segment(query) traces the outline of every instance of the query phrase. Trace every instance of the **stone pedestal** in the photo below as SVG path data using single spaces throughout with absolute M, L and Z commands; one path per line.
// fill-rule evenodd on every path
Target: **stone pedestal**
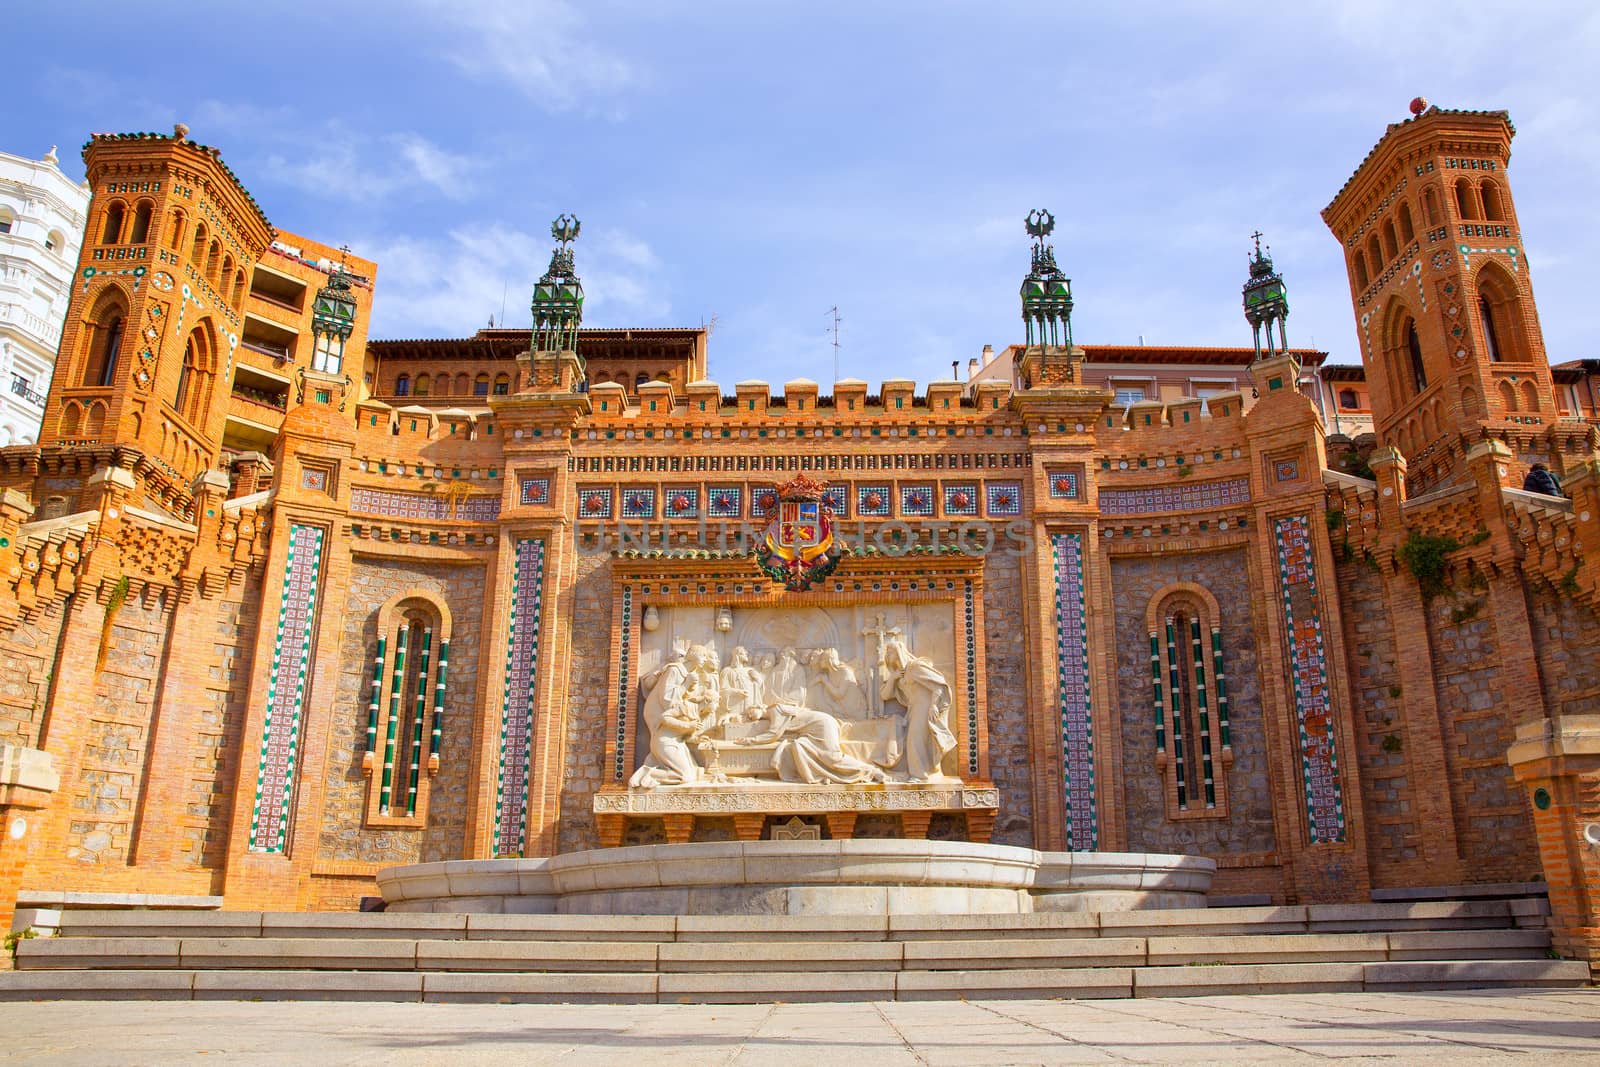
M 1592 968 L 1600 969 L 1600 715 L 1567 715 L 1521 723 L 1507 756 L 1516 776 L 1528 791 L 1551 908 L 1550 922 L 1553 946 L 1560 954 L 1588 961 Z
M 0 932 L 9 930 L 24 870 L 37 836 L 34 832 L 38 811 L 46 806 L 59 784 L 59 776 L 53 767 L 50 754 L 40 750 L 7 744 L 0 746 Z

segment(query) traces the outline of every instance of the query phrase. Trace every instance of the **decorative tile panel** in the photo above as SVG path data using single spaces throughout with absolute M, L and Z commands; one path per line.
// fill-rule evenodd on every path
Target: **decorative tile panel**
M 1291 678 L 1298 728 L 1309 838 L 1313 844 L 1345 841 L 1345 823 L 1335 741 L 1333 712 L 1320 615 L 1310 519 L 1303 515 L 1278 519 L 1274 522 L 1284 618 L 1288 637 Z
M 624 518 L 650 518 L 655 516 L 655 488 L 636 487 L 622 489 L 622 514 Z
M 324 530 L 315 526 L 292 524 L 289 530 L 288 554 L 275 638 L 249 844 L 250 851 L 276 853 L 285 850 L 309 661 L 315 633 L 317 598 Z
M 578 491 L 579 518 L 588 520 L 613 518 L 613 499 L 612 490 L 608 488 L 583 488 Z
M 500 509 L 500 496 L 489 494 L 477 494 L 458 499 L 452 512 L 451 500 L 447 496 L 355 487 L 351 492 L 351 512 L 427 521 L 452 521 L 492 522 L 498 520 Z
M 1087 628 L 1085 619 L 1082 534 L 1065 533 L 1052 536 L 1052 549 L 1055 589 L 1054 603 L 1057 628 L 1058 696 L 1063 761 L 1067 847 L 1072 851 L 1091 850 L 1097 847 L 1098 830 L 1095 803 L 1095 774 Z
M 992 516 L 1016 516 L 1021 514 L 1021 482 L 989 482 L 985 487 L 988 514 Z
M 720 486 L 707 489 L 707 502 L 708 518 L 739 518 L 742 513 L 742 487 L 730 487 Z
M 520 504 L 524 506 L 545 505 L 550 502 L 550 478 L 523 478 L 520 483 Z
M 535 711 L 539 642 L 542 618 L 542 585 L 544 565 L 544 542 L 539 539 L 520 539 L 516 545 L 512 576 L 511 601 L 503 691 L 503 710 L 498 769 L 493 846 L 496 856 L 521 856 L 526 843 L 526 822 L 531 754 L 531 727 Z
M 856 494 L 857 510 L 858 517 L 885 517 L 892 513 L 892 497 L 888 485 L 858 485 Z
M 750 505 L 750 516 L 754 518 L 766 518 L 769 510 L 777 506 L 778 500 L 775 488 L 771 485 L 757 484 L 750 487 L 751 500 Z
M 1295 481 L 1299 479 L 1299 470 L 1298 461 L 1293 459 L 1275 461 L 1274 466 L 1275 479 L 1279 482 Z
M 1080 476 L 1078 471 L 1054 471 L 1049 473 L 1049 496 L 1054 499 L 1071 499 L 1075 500 L 1080 498 Z
M 692 486 L 670 486 L 663 489 L 665 514 L 669 518 L 692 518 L 698 514 L 699 488 Z
M 631 684 L 631 650 L 633 590 L 631 585 L 625 585 L 622 592 L 621 611 L 618 687 L 616 695 L 617 721 L 613 772 L 615 781 L 624 781 L 628 773 L 625 765 L 629 719 Z
M 900 487 L 900 502 L 902 514 L 914 517 L 932 516 L 934 512 L 934 496 L 933 487 L 929 485 L 908 485 Z
M 969 776 L 976 776 L 979 770 L 978 716 L 977 707 L 977 675 L 974 583 L 967 579 L 964 584 L 965 659 L 968 758 L 967 769 Z
M 1101 489 L 1098 499 L 1101 514 L 1131 514 L 1204 510 L 1249 503 L 1249 478 L 1237 478 L 1190 485 L 1176 485 L 1137 489 Z
M 849 518 L 849 485 L 836 483 L 829 486 L 824 495 L 823 500 L 832 511 L 836 519 L 843 520 Z
M 943 486 L 943 495 L 944 513 L 948 516 L 975 516 L 978 512 L 978 497 L 977 486 L 970 484 L 957 484 Z

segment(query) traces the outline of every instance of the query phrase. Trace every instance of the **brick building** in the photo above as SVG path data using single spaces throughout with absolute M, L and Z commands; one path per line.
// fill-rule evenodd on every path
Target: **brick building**
M 1025 342 L 1005 352 L 1005 373 L 935 382 L 710 382 L 702 329 L 584 330 L 570 219 L 534 296 L 534 330 L 490 329 L 460 340 L 366 341 L 377 265 L 277 230 L 215 151 L 175 135 L 97 135 L 84 150 L 94 200 L 40 445 L 0 449 L 0 805 L 0 888 L 223 896 L 226 907 L 354 908 L 385 866 L 434 859 L 532 855 L 626 843 L 756 837 L 796 813 L 832 836 L 932 836 L 1067 849 L 1202 853 L 1218 860 L 1217 892 L 1292 901 L 1361 901 L 1380 888 L 1547 879 L 1563 950 L 1595 952 L 1597 857 L 1581 833 L 1600 818 L 1600 625 L 1596 625 L 1600 484 L 1594 426 L 1564 413 L 1545 357 L 1505 166 L 1513 130 L 1504 113 L 1430 110 L 1390 128 L 1323 214 L 1347 255 L 1374 440 L 1356 475 L 1331 467 L 1318 354 L 1288 348 L 1284 283 L 1258 249 L 1243 294 L 1251 348 L 1194 351 L 1177 390 L 1136 351 L 1073 344 L 1070 285 L 1054 261 L 1048 216 L 1030 216 L 1034 261 L 1022 288 Z M 720 635 L 773 608 L 793 619 L 915 610 L 950 684 L 948 789 L 881 788 L 826 802 L 787 793 L 738 809 L 629 788 L 643 755 L 638 684 L 663 615 L 705 617 Z M 837 558 L 790 581 L 762 571 L 763 531 L 782 494 L 799 493 L 830 517 Z M 1562 473 L 1571 501 L 1520 492 L 1535 460 Z M 1117 395 L 1117 381 L 1143 375 L 1151 391 Z

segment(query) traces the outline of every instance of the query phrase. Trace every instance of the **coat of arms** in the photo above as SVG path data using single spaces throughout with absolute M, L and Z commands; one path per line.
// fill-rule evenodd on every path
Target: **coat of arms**
M 804 591 L 833 571 L 843 553 L 834 541 L 832 526 L 833 512 L 828 502 L 826 485 L 802 473 L 790 481 L 775 487 L 773 503 L 764 511 L 769 522 L 762 538 L 755 548 L 756 562 L 764 574 L 793 591 Z

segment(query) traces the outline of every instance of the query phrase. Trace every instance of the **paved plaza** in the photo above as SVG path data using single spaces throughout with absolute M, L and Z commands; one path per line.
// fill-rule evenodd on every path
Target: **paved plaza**
M 372 1003 L 266 1003 L 54 1002 L 0 1005 L 9 1063 L 62 1065 L 147 1064 L 383 1064 L 389 1067 L 444 1063 L 583 1066 L 786 1064 L 827 1067 L 1024 1065 L 1119 1062 L 1288 1063 L 1335 1059 L 1351 1062 L 1471 1064 L 1523 1059 L 1529 1062 L 1600 1063 L 1600 989 L 1488 992 L 1273 995 L 1143 1000 L 721 1005 L 456 1005 Z

